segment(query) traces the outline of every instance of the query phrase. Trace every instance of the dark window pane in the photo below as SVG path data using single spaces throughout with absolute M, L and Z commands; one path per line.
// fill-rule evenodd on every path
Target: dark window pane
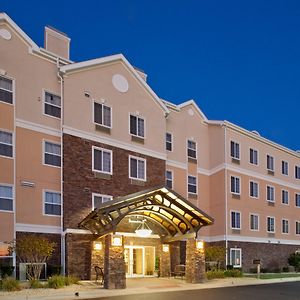
M 102 151 L 98 150 L 94 150 L 94 169 L 97 170 L 102 171 Z
M 61 108 L 45 103 L 45 114 L 47 114 L 55 117 L 60 118 L 61 114 Z
M 192 158 L 196 158 L 196 151 L 192 149 L 188 149 L 188 156 Z
M 134 116 L 130 115 L 130 133 L 136 135 L 137 135 L 137 118 Z
M 0 210 L 11 211 L 13 210 L 13 201 L 11 199 L 1 198 L 0 199 Z
M 61 166 L 61 157 L 59 156 L 54 155 L 46 153 L 45 154 L 45 164 L 47 164 L 57 166 Z
M 61 215 L 61 205 L 50 204 L 46 203 L 45 206 L 45 214 L 56 215 Z
M 11 145 L 1 144 L 0 145 L 0 155 L 10 157 L 14 156 L 12 155 L 13 153 L 13 147 Z
M 111 108 L 107 106 L 104 106 L 103 109 L 103 125 L 110 127 L 111 127 Z
M 137 161 L 136 159 L 132 159 L 131 157 L 130 162 L 130 177 L 135 178 L 137 178 Z
M 12 104 L 13 102 L 13 96 L 12 92 L 8 91 L 7 91 L 0 89 L 0 101 L 1 101 Z
M 102 105 L 98 103 L 94 103 L 94 119 L 95 123 L 102 124 L 100 125 L 104 124 L 102 122 Z

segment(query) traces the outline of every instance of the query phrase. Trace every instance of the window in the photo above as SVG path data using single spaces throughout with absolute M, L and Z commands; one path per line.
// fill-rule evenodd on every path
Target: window
M 300 166 L 295 166 L 295 177 L 296 179 L 300 179 Z
M 104 126 L 110 128 L 111 128 L 111 107 L 95 102 L 94 103 L 94 123 L 96 123 L 98 125 Z
M 296 226 L 295 231 L 296 235 L 300 235 L 300 222 L 298 221 L 296 221 Z
M 242 260 L 241 253 L 242 250 L 239 248 L 231 248 L 230 251 L 230 265 L 231 265 L 235 268 L 240 268 L 242 266 L 241 261 Z
M 46 191 L 44 197 L 44 213 L 47 215 L 51 215 L 60 216 L 61 214 L 61 194 L 56 192 L 52 192 Z
M 269 155 L 267 155 L 267 170 L 272 171 L 274 171 L 274 157 Z
M 282 204 L 287 204 L 288 206 L 289 202 L 289 192 L 286 190 L 282 190 Z
M 13 189 L 11 186 L 1 185 L 0 186 L 0 211 L 13 211 Z
M 289 221 L 285 219 L 283 219 L 282 222 L 282 233 L 287 234 L 289 233 Z
M 250 149 L 250 163 L 253 164 L 258 165 L 258 151 L 251 148 Z
M 197 178 L 194 176 L 190 176 L 189 174 L 188 179 L 188 193 L 197 194 Z
M 239 196 L 240 192 L 240 179 L 239 177 L 231 176 L 231 193 L 236 194 L 238 194 Z
M 146 179 L 146 161 L 147 160 L 136 157 L 129 156 L 130 166 L 130 173 L 129 177 L 132 179 L 142 180 L 145 181 Z
M 257 198 L 258 198 L 258 183 L 256 182 L 250 181 L 250 197 Z
M 275 200 L 275 198 L 274 187 L 271 186 L 267 186 L 267 201 L 274 202 Z
M 0 156 L 11 157 L 13 157 L 13 142 L 12 133 L 7 132 L 3 131 L 0 131 Z
M 300 207 L 300 194 L 297 194 L 296 192 L 295 197 L 295 205 L 296 207 Z
M 61 167 L 61 146 L 58 144 L 57 144 L 50 142 L 44 141 L 44 164 L 49 165 Z
M 267 217 L 267 232 L 274 233 L 275 231 L 275 218 L 273 217 Z
M 166 150 L 168 151 L 172 151 L 172 134 L 170 133 L 166 133 Z
M 93 199 L 92 206 L 93 204 L 93 210 L 99 208 L 99 206 L 103 203 L 111 201 L 113 197 L 110 195 L 94 194 L 94 192 L 92 197 Z
M 240 159 L 240 145 L 237 143 L 233 141 L 231 141 L 231 145 L 230 149 L 231 157 L 238 160 Z
M 13 84 L 12 80 L 9 79 L 4 77 L 0 76 L 0 101 L 1 101 L 12 104 L 13 102 Z
M 48 92 L 45 92 L 45 102 L 44 113 L 51 116 L 59 118 L 61 117 L 61 100 L 60 96 L 55 95 Z
M 250 214 L 250 229 L 256 231 L 260 230 L 259 229 L 259 216 L 255 214 Z
M 98 172 L 110 174 L 112 174 L 112 151 L 110 150 L 94 147 L 93 148 L 93 165 L 92 170 Z
M 188 157 L 196 159 L 197 157 L 196 142 L 189 140 L 187 142 L 187 155 Z
M 130 134 L 143 138 L 144 138 L 144 123 L 145 123 L 143 118 L 132 115 L 130 115 Z
M 171 189 L 173 188 L 173 172 L 168 170 L 166 172 L 166 187 L 167 187 Z
M 284 175 L 288 175 L 288 162 L 284 161 L 282 161 L 282 174 Z
M 234 229 L 241 229 L 241 216 L 240 212 L 232 211 L 231 212 L 231 228 Z

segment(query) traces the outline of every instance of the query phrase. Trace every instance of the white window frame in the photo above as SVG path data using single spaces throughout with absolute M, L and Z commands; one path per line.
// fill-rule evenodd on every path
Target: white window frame
M 15 155 L 15 147 L 14 132 L 12 132 L 12 131 L 1 128 L 0 127 L 0 131 L 11 134 L 12 136 L 12 144 L 0 143 L 2 144 L 12 146 L 12 156 L 10 156 L 0 155 L 0 157 L 1 157 L 9 159 L 14 159 Z
M 251 180 L 249 180 L 249 196 L 252 198 L 258 199 L 259 197 L 259 183 L 255 181 Z M 257 196 L 253 195 L 251 195 L 251 183 L 253 183 L 253 185 L 257 185 Z
M 141 139 L 146 139 L 146 121 L 145 117 L 133 113 L 129 113 L 129 134 L 132 136 L 137 137 Z M 130 123 L 131 116 L 138 118 L 136 120 L 136 122 L 137 134 L 131 133 L 131 121 Z M 138 119 L 142 119 L 144 122 L 144 136 L 138 135 L 138 130 L 139 132 L 138 125 Z
M 276 221 L 275 217 L 271 216 L 267 216 L 266 219 L 266 229 L 268 233 L 275 233 L 276 231 Z M 274 231 L 270 231 L 269 229 L 268 222 L 270 218 L 270 220 L 273 219 L 274 221 L 273 227 L 274 225 Z
M 110 201 L 113 200 L 113 196 L 112 195 L 108 195 L 96 193 L 92 193 L 92 210 L 96 209 L 95 204 L 95 197 L 109 198 L 109 200 L 102 202 L 102 204 Z
M 12 81 L 12 91 L 2 88 L 0 88 L 1 89 L 5 91 L 12 92 L 12 103 L 10 103 L 3 101 L 0 100 L 0 103 L 2 103 L 13 106 L 15 102 L 15 79 L 11 77 L 5 75 L 4 77 L 4 75 L 0 75 L 0 77 L 3 77 L 4 78 Z
M 239 145 L 242 145 L 238 142 L 231 140 L 229 144 L 229 146 L 230 150 L 229 148 L 230 157 L 236 160 L 239 160 L 240 162 L 241 156 L 241 146 Z M 234 144 L 233 148 L 233 154 L 231 151 L 231 147 L 232 143 Z M 238 146 L 238 156 L 236 156 L 237 153 L 236 148 L 237 144 Z
M 289 175 L 289 163 L 286 161 L 282 160 L 281 165 L 281 173 L 282 175 L 287 176 Z
M 269 202 L 275 203 L 275 187 L 270 185 L 267 185 L 266 188 L 266 200 Z M 273 199 L 268 199 L 268 187 L 273 190 Z
M 50 153 L 45 151 L 46 147 L 45 146 L 46 142 L 53 144 L 58 145 L 60 146 L 60 150 L 62 151 L 62 149 L 61 144 L 59 142 L 47 140 L 45 139 L 43 139 L 43 158 L 42 156 L 43 165 L 56 168 L 61 168 L 61 162 L 60 163 L 60 166 L 53 165 L 51 164 L 47 164 L 45 158 L 46 153 L 49 154 L 56 156 L 59 156 L 56 154 Z M 62 153 L 61 151 L 60 153 L 60 161 L 61 161 L 62 155 Z
M 275 170 L 275 157 L 273 155 L 267 154 L 266 157 L 266 167 L 268 171 L 270 171 L 274 172 Z M 268 165 L 268 155 L 271 159 L 272 158 L 273 169 L 269 168 Z
M 62 98 L 59 94 L 58 96 L 58 94 L 46 89 L 43 89 L 43 93 L 42 97 L 43 101 L 42 100 L 43 108 L 43 115 L 49 117 L 54 118 L 60 120 L 62 117 L 62 104 L 59 106 L 52 104 L 48 104 L 50 103 L 46 102 L 46 93 L 48 93 L 55 96 L 59 97 L 62 102 Z M 60 108 L 60 117 L 57 117 L 46 113 L 46 104 L 56 107 Z
M 170 189 L 173 189 L 174 185 L 174 174 L 173 170 L 168 170 L 167 168 L 165 175 L 166 186 L 168 189 L 167 182 L 167 181 L 171 181 L 171 185 Z M 168 180 L 167 176 L 167 172 L 170 172 L 171 176 L 171 180 Z
M 187 180 L 187 190 L 188 194 L 197 195 L 198 193 L 198 180 L 197 176 L 196 176 L 189 174 L 188 173 Z M 192 177 L 196 179 L 196 184 L 190 184 L 189 181 L 189 177 Z M 189 191 L 189 186 L 195 186 L 196 188 L 196 192 L 193 192 Z
M 92 171 L 94 172 L 106 174 L 112 175 L 113 171 L 113 154 L 112 150 L 99 147 L 95 146 L 92 146 Z M 109 153 L 110 155 L 110 172 L 106 171 L 95 169 L 94 162 L 94 152 L 95 150 Z M 103 153 L 101 159 L 102 159 L 102 163 L 103 161 Z M 102 164 L 103 167 L 103 163 Z
M 249 216 L 249 227 L 251 231 L 259 231 L 259 226 L 260 228 L 259 223 L 259 214 L 254 213 L 250 213 Z M 251 228 L 251 217 L 253 216 L 257 218 L 257 229 L 255 229 Z
M 300 166 L 296 165 L 295 166 L 295 179 L 300 179 Z
M 173 140 L 173 134 L 169 132 L 167 132 L 166 131 L 165 138 L 166 146 L 165 144 L 166 151 L 173 152 L 173 143 L 174 145 Z M 171 141 L 167 141 L 167 135 L 169 134 L 171 138 Z M 167 148 L 167 144 L 170 144 L 171 146 L 171 150 L 168 150 Z
M 300 235 L 300 221 L 296 220 L 295 223 L 295 235 Z M 297 227 L 299 227 L 298 229 L 297 231 Z
M 241 177 L 232 175 L 230 177 L 230 190 L 231 194 L 237 195 L 241 195 Z M 232 189 L 232 179 L 233 177 L 235 182 L 234 185 L 234 192 Z M 238 187 L 239 191 L 237 193 L 236 188 L 237 186 L 236 181 L 238 178 L 239 183 Z
M 281 192 L 281 203 L 284 205 L 289 205 L 289 191 L 284 189 L 282 189 Z M 283 202 L 284 200 L 284 199 L 283 195 L 286 194 L 287 192 L 287 203 Z
M 147 181 L 147 160 L 144 158 L 139 157 L 135 156 L 129 155 L 128 160 L 128 170 L 129 178 L 134 180 L 145 181 L 143 182 Z M 130 173 L 131 173 L 131 158 L 134 159 L 136 159 L 138 161 L 143 161 L 144 163 L 144 178 L 132 177 Z M 137 171 L 137 176 L 138 174 L 138 169 Z
M 5 183 L 0 183 L 0 186 L 9 187 L 12 189 L 12 199 L 11 197 L 12 203 L 12 210 L 1 210 L 0 208 L 0 212 L 10 213 L 14 213 L 15 211 L 15 194 L 14 185 L 9 184 Z M 10 199 L 9 197 L 8 199 Z
M 242 216 L 240 211 L 238 211 L 230 210 L 230 228 L 234 230 L 241 230 L 242 226 Z M 233 227 L 233 222 L 232 215 L 234 213 L 236 218 L 237 214 L 239 214 L 239 227 Z M 237 223 L 236 221 L 235 219 L 235 223 Z
M 113 114 L 112 111 L 112 107 L 100 101 L 94 99 L 92 108 L 93 118 L 93 123 L 96 125 L 107 128 L 112 129 L 112 118 Z M 104 120 L 104 113 L 103 106 L 110 108 L 110 126 L 96 122 L 95 119 L 95 104 L 103 105 L 102 106 L 102 123 Z
M 282 234 L 286 234 L 285 235 L 289 234 L 290 230 L 289 229 L 290 225 L 289 227 L 289 220 L 287 219 L 282 219 L 281 222 L 281 230 Z M 284 232 L 284 229 L 286 229 L 285 227 L 287 224 L 287 232 Z M 284 226 L 284 222 L 288 222 L 285 224 Z
M 250 147 L 249 150 L 249 164 L 257 166 L 259 166 L 259 154 L 258 150 Z M 253 151 L 253 155 L 254 155 L 253 157 L 254 161 L 252 163 L 251 160 L 251 151 Z M 256 153 L 256 161 L 255 163 L 255 159 L 254 159 L 255 157 L 254 153 Z
M 187 139 L 186 143 L 187 151 L 187 156 L 188 158 L 197 159 L 198 155 L 197 146 L 197 142 L 192 139 Z M 195 153 L 195 157 L 191 156 L 188 155 L 189 150 L 194 151 Z M 194 143 L 195 147 L 195 149 L 189 147 L 189 142 Z
M 295 207 L 299 207 L 300 209 L 300 193 L 295 193 Z M 299 205 L 297 205 L 297 201 L 298 203 L 299 201 Z M 298 201 L 297 200 L 298 197 Z
M 44 216 L 53 217 L 57 217 L 61 218 L 62 216 L 62 211 L 63 213 L 62 209 L 63 207 L 62 198 L 62 193 L 59 191 L 53 190 L 43 189 L 43 214 Z M 59 215 L 47 214 L 45 210 L 46 202 L 46 195 L 47 191 L 48 193 L 52 193 L 59 194 L 60 196 L 60 200 L 61 214 Z M 49 204 L 53 204 L 54 203 L 47 203 Z M 56 205 L 58 205 L 59 204 L 54 204 Z
M 232 267 L 235 268 L 241 268 L 242 264 L 242 249 L 240 248 L 230 248 L 230 265 L 234 266 Z M 239 264 L 235 264 L 233 261 L 233 257 L 232 253 L 235 252 L 239 252 L 239 256 L 240 260 Z

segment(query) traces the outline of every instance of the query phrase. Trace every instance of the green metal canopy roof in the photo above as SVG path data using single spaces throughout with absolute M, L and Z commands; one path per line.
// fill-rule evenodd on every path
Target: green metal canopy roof
M 115 198 L 111 201 L 102 204 L 83 219 L 79 224 L 79 228 L 90 230 L 93 233 L 102 236 L 116 231 L 117 225 L 121 222 L 124 217 L 131 216 L 143 217 L 160 226 L 166 233 L 163 238 L 165 242 L 185 239 L 186 238 L 196 237 L 197 233 L 202 226 L 212 225 L 213 219 L 187 200 L 175 192 L 161 185 L 160 187 L 149 189 L 128 195 L 124 197 L 119 197 Z

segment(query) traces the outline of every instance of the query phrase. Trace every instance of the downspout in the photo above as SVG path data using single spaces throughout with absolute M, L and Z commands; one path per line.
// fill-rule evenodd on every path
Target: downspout
M 62 274 L 65 275 L 65 236 L 63 228 L 63 220 L 64 216 L 63 203 L 64 203 L 63 198 L 64 200 L 63 193 L 63 134 L 64 114 L 64 85 L 63 87 L 64 80 L 59 71 L 60 66 L 59 62 L 59 58 L 57 58 L 57 67 L 58 71 L 57 74 L 60 80 L 60 85 L 61 105 L 61 118 L 60 122 L 61 148 L 61 161 L 60 176 L 61 180 L 60 184 L 61 196 L 61 256 Z
M 224 158 L 225 168 L 224 166 L 225 176 L 225 251 L 226 249 L 225 253 L 226 257 L 225 256 L 226 262 L 226 268 L 227 270 L 228 260 L 228 240 L 227 236 L 228 232 L 228 211 L 227 213 L 228 207 L 228 187 L 227 164 L 227 130 L 226 125 L 222 125 L 224 126 Z

